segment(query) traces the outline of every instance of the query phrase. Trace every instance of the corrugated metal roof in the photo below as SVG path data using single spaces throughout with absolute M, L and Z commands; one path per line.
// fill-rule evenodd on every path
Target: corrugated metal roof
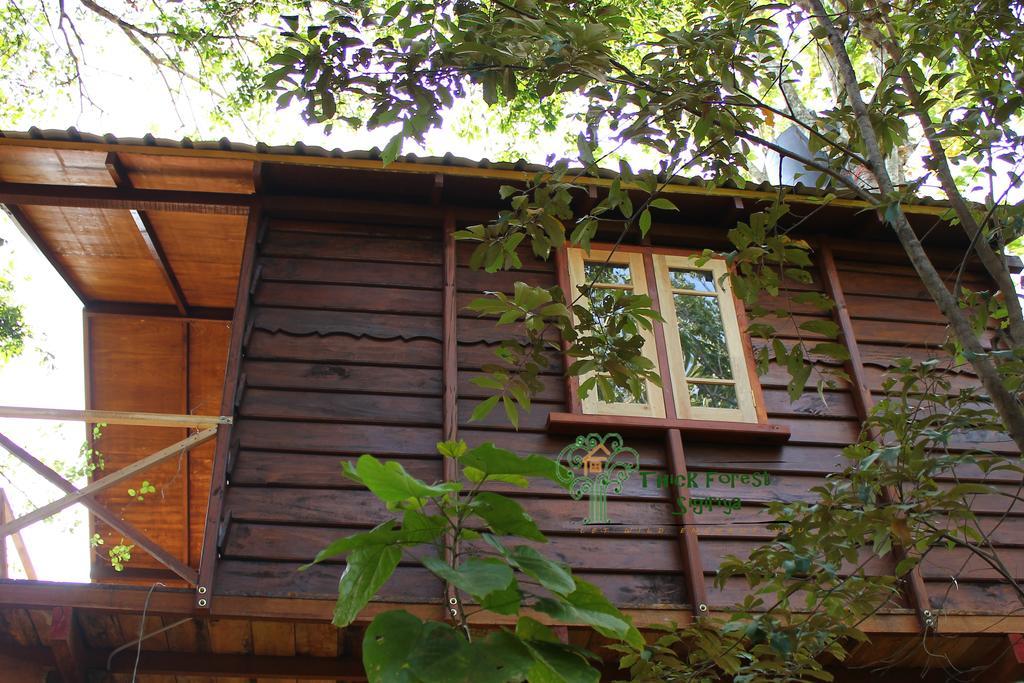
M 225 137 L 215 141 L 194 141 L 187 137 L 177 140 L 156 137 L 150 133 L 142 137 L 119 137 L 109 133 L 102 135 L 81 132 L 73 127 L 66 129 L 41 129 L 33 126 L 26 131 L 0 131 L 0 138 L 102 144 L 146 148 L 190 149 L 215 152 L 219 151 L 314 158 L 380 161 L 381 150 L 376 147 L 369 150 L 342 150 L 297 142 L 291 145 L 271 145 L 261 142 L 254 144 L 234 142 Z M 493 162 L 487 159 L 475 160 L 450 154 L 442 156 L 420 156 L 413 154 L 402 155 L 395 161 L 413 164 L 447 167 L 475 168 L 536 173 L 547 170 L 547 166 L 528 162 L 522 159 L 515 162 Z M 784 187 L 787 192 L 799 195 L 821 197 L 831 192 L 839 197 L 856 198 L 852 192 L 833 188 L 825 189 L 798 184 Z M 672 184 L 699 187 L 707 186 L 705 178 L 674 176 L 671 180 Z M 768 193 L 777 192 L 780 188 L 767 182 L 746 184 L 742 190 Z M 933 206 L 948 206 L 947 202 L 926 197 L 918 197 L 914 204 Z M 599 169 L 595 175 L 608 179 L 616 178 L 620 174 L 609 169 Z M 732 181 L 727 181 L 718 187 L 733 189 L 741 189 Z

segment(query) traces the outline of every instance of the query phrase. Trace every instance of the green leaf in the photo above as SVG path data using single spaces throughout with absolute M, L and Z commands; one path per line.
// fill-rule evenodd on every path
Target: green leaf
M 536 641 L 525 641 L 524 645 L 528 648 L 534 660 L 534 664 L 527 674 L 528 683 L 598 683 L 601 674 L 590 665 L 576 649 L 558 642 Z
M 649 205 L 652 208 L 667 210 L 678 211 L 678 207 L 671 201 L 663 197 L 659 197 L 652 200 Z
M 496 447 L 493 443 L 487 442 L 465 452 L 460 458 L 460 462 L 465 466 L 472 467 L 488 475 L 497 475 L 512 474 L 527 477 L 543 477 L 563 485 L 558 473 L 562 467 L 553 459 L 540 455 L 533 454 L 521 457 L 510 451 Z
M 470 417 L 470 422 L 480 421 L 487 417 L 497 404 L 500 398 L 500 395 L 494 395 L 484 400 L 475 407 Z
M 652 219 L 651 214 L 649 209 L 644 209 L 639 218 L 639 228 L 642 237 L 647 235 L 651 227 Z
M 402 504 L 420 508 L 426 499 L 442 496 L 461 489 L 461 485 L 456 482 L 451 482 L 435 485 L 429 485 L 409 475 L 399 463 L 394 461 L 383 462 L 371 455 L 365 454 L 359 458 L 355 467 L 348 461 L 343 464 L 344 473 L 351 478 L 365 485 L 368 489 L 391 508 Z
M 445 441 L 437 443 L 436 446 L 437 451 L 442 455 L 454 459 L 458 459 L 469 449 L 465 441 L 460 440 L 458 441 Z
M 339 582 L 338 598 L 333 615 L 332 623 L 340 629 L 352 623 L 365 605 L 369 602 L 397 568 L 402 554 L 400 549 L 393 545 L 372 545 L 352 550 L 349 554 L 345 570 Z
M 478 683 L 508 683 L 521 681 L 535 662 L 532 652 L 516 635 L 504 630 L 496 631 L 470 642 L 453 626 L 439 622 L 424 622 L 404 611 L 384 612 L 373 620 L 364 637 L 362 656 L 369 683 L 447 683 L 455 681 Z
M 519 416 L 518 411 L 513 402 L 508 396 L 502 396 L 502 402 L 507 417 L 514 429 L 519 430 Z
M 839 326 L 834 322 L 829 320 L 819 319 L 804 321 L 799 326 L 800 329 L 810 332 L 820 334 L 829 338 L 836 338 L 839 333 Z
M 447 683 L 451 681 L 468 681 L 473 680 L 470 675 L 474 665 L 474 659 L 471 647 L 463 635 L 447 624 L 433 621 L 424 622 L 422 633 L 418 641 L 408 654 L 408 664 L 419 680 L 425 683 Z
M 529 479 L 520 475 L 513 475 L 509 474 L 503 475 L 489 475 L 477 468 L 473 467 L 464 467 L 463 472 L 464 476 L 470 481 L 476 484 L 486 481 L 493 483 L 500 482 L 507 483 L 520 488 L 527 488 L 529 485 Z
M 499 630 L 489 634 L 482 640 L 475 640 L 472 645 L 473 666 L 469 680 L 473 683 L 501 683 L 522 681 L 534 664 L 534 659 L 530 650 L 522 641 L 513 634 L 505 630 Z
M 384 165 L 388 165 L 396 160 L 401 151 L 404 140 L 402 134 L 397 134 L 390 139 L 381 154 L 381 158 Z
M 473 514 L 483 519 L 495 534 L 501 536 L 515 536 L 546 543 L 546 538 L 535 523 L 518 502 L 503 495 L 485 491 L 478 493 L 470 505 Z
M 424 566 L 437 576 L 471 595 L 478 600 L 494 592 L 507 589 L 513 580 L 513 571 L 504 561 L 494 558 L 471 558 L 454 569 L 438 556 L 427 556 L 421 560 Z
M 576 589 L 562 600 L 543 598 L 538 601 L 534 608 L 559 620 L 586 623 L 606 637 L 623 640 L 633 647 L 642 648 L 644 643 L 642 635 L 617 608 L 612 605 L 596 586 L 580 579 L 575 579 Z
M 410 529 L 407 522 L 401 530 L 395 529 L 395 520 L 387 520 L 368 532 L 357 533 L 334 541 L 318 553 L 311 563 L 301 566 L 298 570 L 303 571 L 316 564 L 330 558 L 361 548 L 391 545 L 402 543 L 429 543 L 441 535 L 442 525 L 421 525 Z
M 524 573 L 540 582 L 546 588 L 556 593 L 564 595 L 571 593 L 576 589 L 576 583 L 570 571 L 566 566 L 544 557 L 536 550 L 528 546 L 519 545 L 512 548 L 505 555 L 509 562 Z
M 822 342 L 809 349 L 809 353 L 813 354 L 824 355 L 840 361 L 844 361 L 849 359 L 849 351 L 844 345 L 832 342 Z
M 506 589 L 495 591 L 491 593 L 480 601 L 480 606 L 485 609 L 498 614 L 507 615 L 517 615 L 521 606 L 522 595 L 516 583 L 511 583 Z
M 405 611 L 389 611 L 378 615 L 367 629 L 363 639 L 362 659 L 369 683 L 416 683 L 420 680 L 410 667 L 407 659 L 412 646 L 421 640 L 424 623 L 421 620 Z

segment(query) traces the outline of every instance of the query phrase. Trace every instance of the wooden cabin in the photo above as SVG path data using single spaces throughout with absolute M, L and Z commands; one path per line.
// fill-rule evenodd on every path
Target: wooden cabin
M 686 371 L 675 335 L 652 333 L 647 350 L 663 370 L 667 391 L 651 386 L 648 403 L 613 406 L 578 401 L 569 391 L 556 353 L 541 395 L 516 432 L 498 411 L 479 423 L 468 422 L 472 409 L 486 394 L 471 382 L 508 332 L 464 309 L 483 290 L 508 290 L 515 281 L 568 287 L 588 267 L 584 256 L 570 249 L 545 262 L 523 253 L 523 270 L 490 274 L 468 267 L 472 245 L 453 241 L 453 230 L 495 217 L 501 184 L 525 182 L 536 166 L 408 156 L 384 168 L 376 154 L 312 148 L 105 137 L 38 129 L 0 135 L 0 202 L 83 302 L 88 411 L 175 415 L 179 422 L 111 419 L 94 445 L 106 459 L 90 487 L 183 439 L 195 439 L 143 472 L 78 499 L 92 505 L 92 525 L 109 546 L 127 538 L 136 548 L 121 572 L 100 552 L 93 559 L 91 584 L 0 581 L 0 666 L 5 680 L 84 680 L 88 673 L 111 671 L 115 680 L 128 680 L 141 632 L 140 681 L 270 680 L 361 680 L 361 624 L 340 631 L 328 624 L 343 564 L 331 562 L 301 573 L 295 570 L 335 537 L 376 524 L 386 511 L 340 473 L 340 460 L 367 452 L 395 460 L 420 478 L 440 481 L 447 475 L 433 445 L 446 436 L 554 457 L 580 433 L 620 431 L 651 473 L 769 473 L 770 486 L 748 477 L 707 487 L 702 494 L 739 498 L 737 508 L 674 516 L 673 492 L 631 478 L 621 493 L 608 496 L 607 512 L 619 525 L 586 534 L 587 504 L 550 485 L 513 492 L 551 538 L 547 551 L 599 586 L 641 626 L 725 611 L 745 595 L 745 584 L 712 585 L 720 557 L 743 553 L 770 537 L 763 508 L 767 501 L 807 499 L 822 477 L 843 467 L 839 450 L 854 440 L 896 357 L 935 358 L 947 333 L 942 318 L 887 229 L 859 201 L 839 199 L 821 208 L 821 192 L 797 185 L 789 196 L 803 236 L 815 242 L 816 280 L 806 288 L 829 293 L 847 304 L 829 315 L 801 309 L 799 319 L 834 315 L 854 359 L 848 369 L 854 383 L 818 394 L 812 385 L 796 403 L 787 398 L 785 369 L 752 373 L 743 310 L 728 293 L 672 279 L 693 269 L 688 252 L 726 246 L 725 231 L 774 198 L 769 186 L 707 190 L 698 182 L 672 184 L 666 192 L 682 211 L 657 213 L 648 244 L 628 238 L 613 260 L 621 284 L 668 299 L 693 294 L 722 315 L 725 375 Z M 904 588 L 902 604 L 885 609 L 863 625 L 874 641 L 856 649 L 837 680 L 946 680 L 943 667 L 996 666 L 985 674 L 992 682 L 1024 675 L 1023 619 L 1012 591 L 988 567 L 958 552 L 933 552 Z M 444 586 L 420 566 L 402 565 L 364 616 L 398 605 L 423 617 L 445 618 Z M 1024 510 L 996 497 L 978 496 L 977 511 L 1016 577 L 1024 580 Z M 966 245 L 961 232 L 940 224 L 944 206 L 924 200 L 907 211 L 944 275 L 953 275 Z M 580 211 L 607 190 L 611 176 L 581 179 Z M 126 489 L 144 477 L 160 491 L 138 504 Z M 998 435 L 968 435 L 992 449 L 1014 453 L 1014 443 Z M 598 643 L 591 631 L 565 623 L 564 636 L 582 645 Z M 970 267 L 964 280 L 983 288 L 986 276 Z M 976 382 L 965 370 L 952 377 L 955 387 Z M 1000 485 L 1015 490 L 1019 483 L 1006 475 Z M 874 674 L 870 666 L 887 661 L 890 669 Z

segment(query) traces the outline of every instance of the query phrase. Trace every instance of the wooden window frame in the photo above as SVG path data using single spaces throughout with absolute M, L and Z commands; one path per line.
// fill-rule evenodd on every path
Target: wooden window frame
M 756 377 L 751 377 L 749 356 L 746 349 L 749 344 L 742 333 L 739 311 L 743 304 L 735 299 L 729 280 L 729 269 L 724 259 L 713 258 L 698 266 L 696 255 L 669 254 L 651 249 L 662 315 L 665 319 L 665 337 L 669 361 L 668 373 L 673 386 L 676 411 L 680 418 L 756 423 L 760 421 L 757 409 L 758 401 L 753 388 L 761 385 Z M 684 296 L 698 296 L 715 299 L 718 303 L 729 356 L 732 380 L 709 380 L 691 382 L 695 384 L 725 384 L 733 387 L 737 397 L 738 408 L 710 408 L 690 405 L 689 389 L 692 378 L 687 378 L 683 366 L 683 351 L 678 332 L 678 321 L 673 298 L 680 291 L 672 287 L 669 276 L 671 269 L 682 269 L 711 272 L 716 290 L 713 294 L 683 293 Z
M 583 399 L 578 408 L 582 415 L 633 418 L 647 418 L 654 422 L 734 425 L 741 429 L 746 425 L 767 425 L 767 419 L 760 382 L 757 374 L 750 339 L 746 334 L 747 320 L 743 303 L 736 298 L 728 278 L 729 269 L 723 258 L 713 258 L 699 268 L 694 262 L 701 252 L 683 249 L 625 245 L 617 246 L 594 244 L 589 252 L 567 245 L 565 261 L 571 297 L 575 294 L 577 285 L 585 283 L 583 262 L 606 261 L 611 265 L 629 265 L 635 294 L 650 294 L 666 321 L 654 333 L 645 331 L 643 353 L 654 362 L 665 386 L 660 389 L 648 381 L 649 409 L 637 410 L 637 404 L 599 402 L 595 391 Z M 721 310 L 739 408 L 691 408 L 686 380 L 682 368 L 682 356 L 672 289 L 668 277 L 670 267 L 712 271 L 718 291 L 715 295 Z
M 642 252 L 603 249 L 598 246 L 585 255 L 583 249 L 569 248 L 567 261 L 572 292 L 566 296 L 576 297 L 577 285 L 586 284 L 584 263 L 598 263 L 612 265 L 624 265 L 629 267 L 632 281 L 632 293 L 645 295 L 649 294 L 647 272 Z M 596 390 L 591 391 L 581 402 L 583 412 L 592 415 L 624 415 L 634 417 L 661 418 L 666 416 L 663 389 L 647 380 L 646 385 L 648 400 L 646 404 L 620 402 L 612 403 L 600 401 Z M 658 356 L 653 331 L 641 330 L 641 335 L 644 340 L 643 355 L 654 360 L 656 365 Z M 581 297 L 581 305 L 588 306 L 589 300 Z M 587 379 L 590 375 L 581 376 L 581 380 Z M 659 366 L 658 371 L 660 376 L 661 370 Z

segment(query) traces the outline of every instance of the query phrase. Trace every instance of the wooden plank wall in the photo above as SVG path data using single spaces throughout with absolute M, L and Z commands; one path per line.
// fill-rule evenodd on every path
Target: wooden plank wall
M 839 252 L 836 262 L 840 280 L 847 297 L 870 388 L 876 401 L 884 396 L 881 384 L 895 357 L 911 357 L 918 361 L 939 358 L 943 367 L 955 368 L 950 358 L 935 346 L 943 340 L 945 329 L 942 316 L 909 265 L 887 265 L 868 262 L 860 252 L 846 256 Z M 1001 581 L 994 569 L 966 551 L 937 548 L 928 553 L 920 567 L 932 609 L 944 614 L 960 612 L 1005 614 L 1017 598 L 1008 583 Z M 1005 495 L 970 495 L 970 505 L 978 516 L 977 527 L 989 534 L 1001 560 L 1016 580 L 1024 580 L 1024 505 L 1009 496 L 1018 496 L 1021 478 L 1010 473 L 992 473 L 986 476 L 974 467 L 945 478 L 945 485 L 953 486 L 957 481 L 983 481 L 996 485 Z M 1012 454 L 1018 450 L 1006 435 L 982 432 L 965 434 L 954 441 L 952 449 L 979 448 Z M 961 366 L 945 374 L 951 383 L 951 392 L 976 385 L 977 379 L 968 368 Z M 966 273 L 963 284 L 976 290 L 990 288 L 979 273 Z M 955 269 L 948 268 L 943 271 L 949 283 L 955 280 Z
M 229 520 L 215 579 L 215 594 L 332 598 L 343 563 L 329 563 L 300 574 L 295 569 L 336 536 L 376 524 L 387 514 L 368 493 L 340 477 L 340 459 L 368 452 L 398 461 L 427 481 L 442 479 L 441 460 L 433 453 L 442 422 L 442 250 L 439 224 L 377 226 L 273 220 L 259 248 L 236 431 L 239 444 L 224 503 Z M 857 438 L 860 426 L 849 387 L 842 384 L 819 395 L 813 374 L 802 397 L 791 403 L 785 390 L 789 374 L 775 365 L 761 380 L 769 421 L 789 427 L 793 436 L 784 446 L 684 441 L 685 461 L 700 483 L 690 497 L 740 497 L 739 511 L 716 509 L 694 516 L 710 609 L 730 607 L 748 590 L 740 579 L 716 590 L 713 577 L 724 555 L 744 556 L 770 536 L 764 505 L 773 500 L 812 500 L 811 489 L 844 465 L 839 451 Z M 547 550 L 605 589 L 620 606 L 677 607 L 689 603 L 672 492 L 633 477 L 608 502 L 610 516 L 620 526 L 581 534 L 587 501 L 573 501 L 554 485 L 534 484 L 526 491 L 496 486 L 520 499 L 552 540 Z M 468 268 L 472 245 L 457 245 L 458 435 L 472 445 L 490 440 L 517 451 L 557 455 L 568 439 L 545 432 L 548 413 L 568 410 L 560 359 L 553 353 L 543 392 L 517 432 L 509 428 L 500 409 L 480 423 L 467 422 L 474 405 L 487 394 L 470 382 L 506 332 L 462 309 L 485 289 L 511 290 L 516 279 L 547 286 L 557 281 L 553 265 L 523 254 L 523 271 L 490 275 Z M 859 261 L 837 249 L 842 280 L 872 392 L 879 393 L 884 374 L 898 356 L 935 357 L 945 334 L 940 318 L 907 267 Z M 1005 592 L 989 582 L 990 571 L 972 564 L 957 571 L 958 553 L 934 553 L 922 567 L 934 608 L 998 610 Z M 443 587 L 418 566 L 402 566 L 380 595 L 382 601 L 439 602 Z M 1000 523 L 995 516 L 1006 503 L 981 497 L 975 502 L 1000 542 L 1012 547 L 1020 536 L 1016 512 Z M 669 469 L 664 438 L 633 438 L 627 443 L 640 452 L 642 468 L 655 473 Z M 770 486 L 731 486 L 703 480 L 710 473 L 762 472 L 773 475 Z M 795 318 L 776 321 L 785 339 L 794 344 L 800 321 L 832 315 L 796 305 L 782 294 Z M 671 246 L 699 248 L 694 232 L 680 231 Z M 1000 436 L 975 435 L 997 449 L 1011 448 Z M 824 291 L 817 274 L 813 282 L 793 289 Z M 973 377 L 962 373 L 953 377 L 956 385 L 972 384 Z M 960 591 L 948 591 L 951 574 L 960 577 Z M 893 559 L 881 558 L 873 566 L 887 569 Z M 892 608 L 911 607 L 906 600 L 893 603 Z
M 240 442 L 224 504 L 230 519 L 215 582 L 215 593 L 333 597 L 342 564 L 330 563 L 300 574 L 295 568 L 338 535 L 378 523 L 386 513 L 368 494 L 340 476 L 340 459 L 368 452 L 401 462 L 409 471 L 430 481 L 442 478 L 442 466 L 433 446 L 441 438 L 442 352 L 442 254 L 440 225 L 377 227 L 273 220 L 259 249 L 258 272 L 243 370 L 244 382 L 236 431 Z M 619 521 L 654 527 L 653 537 L 587 536 L 578 533 L 587 502 L 575 502 L 553 485 L 537 485 L 516 494 L 552 539 L 548 550 L 607 589 L 619 603 L 637 606 L 678 605 L 685 602 L 678 546 L 668 526 L 674 522 L 666 494 L 637 485 L 609 505 Z M 565 409 L 560 359 L 554 358 L 543 395 L 517 434 L 497 414 L 480 424 L 468 424 L 468 417 L 482 393 L 469 380 L 493 357 L 493 344 L 505 336 L 491 322 L 463 314 L 457 319 L 459 437 L 473 444 L 491 440 L 523 452 L 558 453 L 567 441 L 543 432 L 548 411 Z M 489 276 L 468 268 L 469 248 L 460 244 L 456 279 L 460 308 L 487 288 L 510 289 L 515 279 L 549 285 L 556 281 L 552 264 L 528 259 L 522 274 Z M 417 566 L 403 566 L 381 594 L 383 601 L 439 602 L 443 587 Z M 649 468 L 664 469 L 659 447 L 640 446 Z
M 88 384 L 87 406 L 94 409 L 207 414 L 216 414 L 223 382 L 229 326 L 223 322 L 145 318 L 100 314 L 86 314 Z M 208 497 L 213 445 L 212 441 L 190 452 L 186 457 L 174 458 L 140 474 L 137 478 L 103 492 L 99 499 L 177 557 L 195 568 L 198 562 Z M 113 472 L 186 436 L 185 429 L 115 425 L 102 428 L 102 436 L 93 444 L 103 455 L 106 471 Z M 96 520 L 93 529 L 106 541 L 93 556 L 93 574 L 106 580 L 131 577 L 149 582 L 144 570 L 164 568 L 140 549 L 134 553 L 126 571 L 121 574 L 111 571 L 106 549 L 122 541 L 120 536 Z M 128 495 L 127 488 L 137 488 L 146 479 L 159 490 L 139 502 Z

